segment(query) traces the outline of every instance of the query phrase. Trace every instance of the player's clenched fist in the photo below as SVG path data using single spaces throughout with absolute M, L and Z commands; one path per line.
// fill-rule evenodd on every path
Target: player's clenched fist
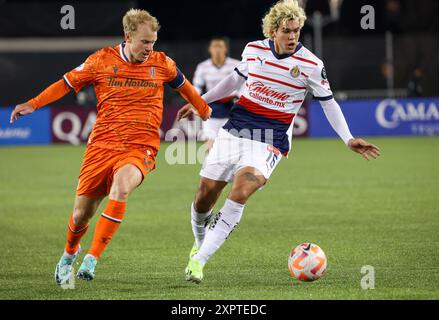
M 35 110 L 35 108 L 31 105 L 28 103 L 24 103 L 16 106 L 12 112 L 10 117 L 10 121 L 11 125 L 15 120 L 17 120 L 19 116 L 22 116 L 33 113 Z

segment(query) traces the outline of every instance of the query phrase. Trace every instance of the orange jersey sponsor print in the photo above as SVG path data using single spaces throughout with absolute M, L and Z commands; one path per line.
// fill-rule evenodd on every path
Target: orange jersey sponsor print
M 162 120 L 164 84 L 168 83 L 172 88 L 177 88 L 184 84 L 185 78 L 176 66 L 175 62 L 162 52 L 151 52 L 147 60 L 141 63 L 129 63 L 123 51 L 124 43 L 115 47 L 104 48 L 89 56 L 84 63 L 64 75 L 64 81 L 77 92 L 86 85 L 93 84 L 98 101 L 97 108 L 97 119 L 89 139 L 89 144 L 97 147 L 121 151 L 151 147 L 157 152 L 160 144 L 159 128 Z

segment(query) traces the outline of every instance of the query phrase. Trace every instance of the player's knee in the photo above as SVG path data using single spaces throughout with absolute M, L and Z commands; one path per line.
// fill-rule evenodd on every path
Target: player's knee
M 125 201 L 128 199 L 129 193 L 127 189 L 116 189 L 115 191 L 110 194 L 110 198 L 114 200 L 121 201 Z
M 259 180 L 256 182 L 252 183 L 240 184 L 236 184 L 233 186 L 229 196 L 230 199 L 234 201 L 242 204 L 246 203 L 250 196 L 261 187 L 263 186 L 264 182 Z
M 234 188 L 231 192 L 230 191 L 229 198 L 233 201 L 234 201 L 238 203 L 245 204 L 253 192 L 247 189 Z
M 73 210 L 72 215 L 73 224 L 76 226 L 84 225 L 87 224 L 90 218 L 90 217 L 94 214 L 85 208 L 75 206 Z
M 111 190 L 110 193 L 110 198 L 119 201 L 126 201 L 131 191 L 129 186 L 128 184 L 123 182 L 119 182 L 119 183 L 113 185 Z

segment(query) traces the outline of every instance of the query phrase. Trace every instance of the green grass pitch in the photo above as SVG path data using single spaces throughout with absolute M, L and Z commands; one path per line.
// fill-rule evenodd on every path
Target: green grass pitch
M 189 207 L 198 185 L 200 165 L 168 165 L 164 158 L 167 144 L 163 144 L 157 159 L 157 168 L 131 196 L 123 223 L 97 265 L 97 278 L 91 282 L 76 281 L 74 290 L 64 290 L 54 285 L 53 272 L 64 246 L 68 215 L 71 210 L 84 146 L 2 147 L 0 153 L 0 299 L 439 299 L 439 138 L 415 137 L 411 138 L 370 138 L 383 152 L 378 160 L 368 162 L 345 148 L 339 139 L 294 140 L 291 158 L 282 160 L 266 187 L 249 200 L 239 227 L 205 266 L 205 280 L 200 286 L 184 281 L 184 270 L 193 241 L 190 224 Z M 293 246 L 306 241 L 314 242 L 322 247 L 328 258 L 328 271 L 324 277 L 312 283 L 305 283 L 291 279 L 287 265 L 288 255 Z M 360 285 L 363 275 L 360 271 L 365 264 L 375 267 L 375 290 L 363 290 Z M 97 215 L 81 244 L 89 248 Z M 220 209 L 227 193 L 227 188 L 215 208 Z

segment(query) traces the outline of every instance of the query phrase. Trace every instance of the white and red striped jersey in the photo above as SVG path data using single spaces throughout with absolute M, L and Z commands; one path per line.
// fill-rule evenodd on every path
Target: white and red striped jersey
M 275 52 L 273 40 L 268 39 L 260 41 L 255 41 L 247 44 L 242 54 L 242 60 L 235 70 L 238 74 L 246 79 L 245 87 L 240 98 L 232 109 L 229 120 L 223 128 L 227 130 L 234 129 L 241 132 L 244 128 L 253 133 L 257 129 L 261 129 L 262 133 L 267 129 L 272 129 L 273 135 L 273 145 L 285 154 L 290 150 L 294 117 L 298 112 L 308 92 L 314 95 L 317 100 L 329 100 L 333 98 L 323 62 L 299 42 L 293 54 L 280 55 Z
M 220 66 L 215 65 L 210 58 L 198 64 L 193 77 L 193 84 L 200 94 L 204 91 L 208 91 L 217 85 L 219 82 L 232 73 L 235 68 L 241 61 L 228 57 L 226 57 L 224 64 Z M 212 108 L 212 118 L 228 118 L 230 110 L 233 105 L 233 98 L 237 97 L 240 91 L 236 91 L 231 95 L 220 100 L 221 101 L 216 101 L 210 104 Z

